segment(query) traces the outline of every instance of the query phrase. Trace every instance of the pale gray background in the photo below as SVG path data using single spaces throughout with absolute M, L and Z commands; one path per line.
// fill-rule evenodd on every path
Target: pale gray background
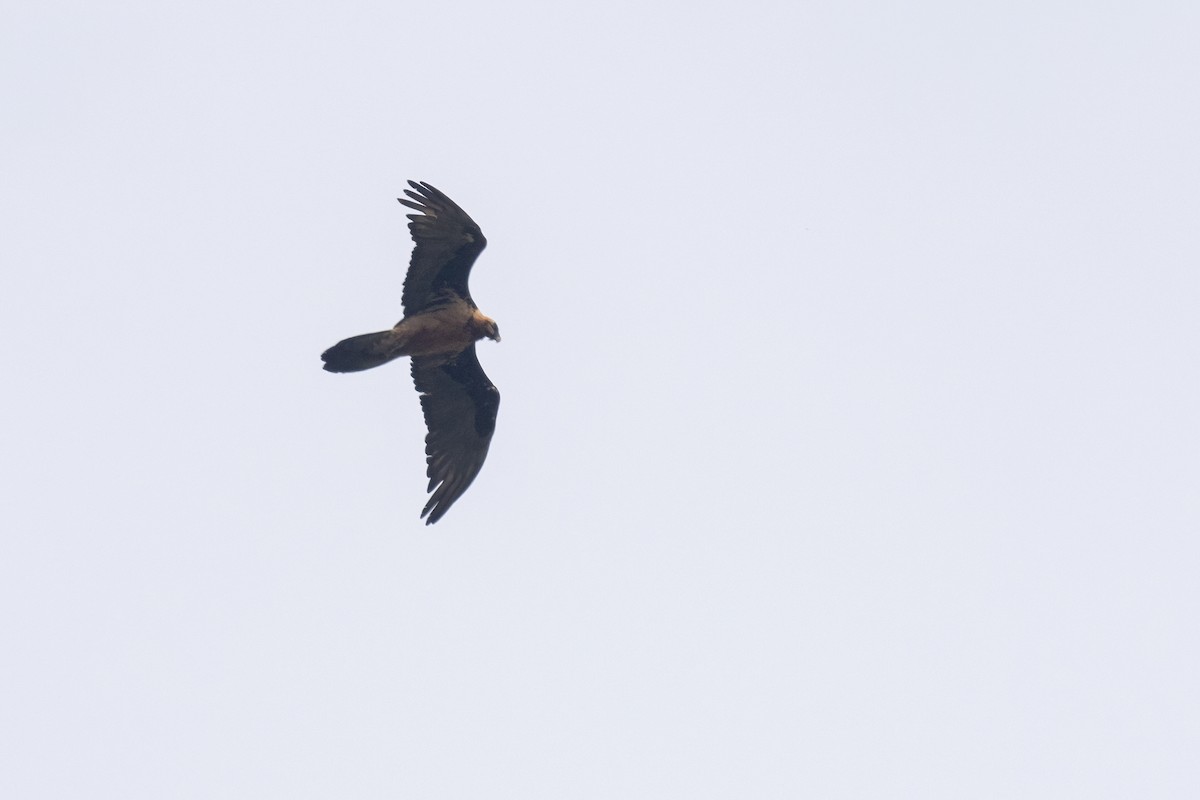
M 36 3 L 7 7 L 2 31 L 3 485 L 0 795 L 13 798 L 1112 798 L 1200 796 L 1200 691 L 1197 686 L 1200 276 L 1200 10 L 1181 3 L 262 3 Z M 481 360 L 504 396 L 491 457 L 477 483 L 436 528 L 422 527 L 424 429 L 405 363 L 357 376 L 322 373 L 317 355 L 339 338 L 395 323 L 409 243 L 397 195 L 410 176 L 437 184 L 477 218 L 492 242 L 473 275 L 474 296 L 503 325 L 503 344 L 482 343 Z

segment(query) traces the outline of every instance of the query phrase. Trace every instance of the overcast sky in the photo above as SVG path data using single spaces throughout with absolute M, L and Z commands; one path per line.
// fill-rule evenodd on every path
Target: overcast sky
M 11 4 L 0 32 L 0 329 L 5 347 L 0 502 L 0 796 L 16 798 L 1189 798 L 1199 796 L 1200 366 L 1200 11 L 1194 3 L 945 2 L 81 3 Z M 349 376 L 322 372 L 318 354 L 339 339 L 395 323 L 410 245 L 398 196 L 409 177 L 437 185 L 478 220 L 490 242 L 471 277 L 474 299 L 503 326 L 503 343 L 481 342 L 480 359 L 503 398 L 490 456 L 477 482 L 437 526 L 424 527 L 424 428 L 405 362 Z

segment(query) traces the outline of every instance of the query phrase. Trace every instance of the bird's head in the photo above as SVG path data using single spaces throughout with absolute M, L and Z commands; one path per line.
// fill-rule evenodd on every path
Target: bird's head
M 487 338 L 499 342 L 500 338 L 498 324 L 492 319 L 475 310 L 470 325 L 474 335 L 478 339 Z
M 492 319 L 483 314 L 477 309 L 475 309 L 469 322 L 468 326 L 476 339 L 488 338 L 497 342 L 500 342 L 499 328 L 496 322 Z

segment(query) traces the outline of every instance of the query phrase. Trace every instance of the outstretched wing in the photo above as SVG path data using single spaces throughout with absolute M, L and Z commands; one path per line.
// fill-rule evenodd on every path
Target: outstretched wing
M 448 361 L 438 357 L 413 357 L 411 369 L 414 383 L 421 395 L 420 400 L 428 431 L 426 444 L 429 484 L 427 491 L 434 492 L 420 516 L 428 516 L 426 524 L 436 523 L 466 490 L 482 468 L 494 430 L 499 403 L 499 392 L 482 370 L 473 344 Z
M 429 183 L 408 181 L 412 188 L 404 190 L 409 199 L 398 198 L 400 203 L 421 213 L 408 215 L 410 232 L 415 244 L 403 289 L 402 300 L 405 315 L 412 315 L 432 305 L 443 290 L 449 288 L 472 304 L 468 288 L 469 273 L 474 262 L 486 245 L 486 240 L 477 224 L 456 204 Z

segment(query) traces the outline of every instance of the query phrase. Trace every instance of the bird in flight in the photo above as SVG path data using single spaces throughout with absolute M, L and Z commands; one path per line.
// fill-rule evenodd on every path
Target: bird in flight
M 352 372 L 369 369 L 407 355 L 427 427 L 426 448 L 429 499 L 421 514 L 428 525 L 437 522 L 470 485 L 482 468 L 494 431 L 500 394 L 485 374 L 476 355 L 475 341 L 485 338 L 500 342 L 498 324 L 480 312 L 469 292 L 468 279 L 472 265 L 487 243 L 479 226 L 452 200 L 428 183 L 410 182 L 400 203 L 420 213 L 408 214 L 410 232 L 415 244 L 402 292 L 403 318 L 390 330 L 349 337 L 322 353 L 325 371 Z

